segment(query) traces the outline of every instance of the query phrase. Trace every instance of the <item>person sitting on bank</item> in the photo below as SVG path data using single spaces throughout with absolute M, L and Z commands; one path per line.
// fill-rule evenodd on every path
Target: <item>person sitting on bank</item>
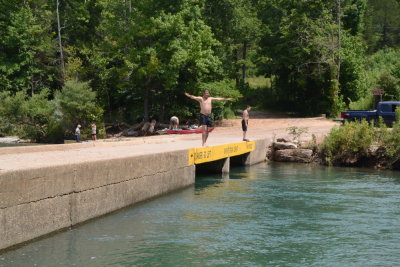
M 176 116 L 172 116 L 170 119 L 170 123 L 169 128 L 170 130 L 174 130 L 178 129 L 179 123 L 179 118 Z

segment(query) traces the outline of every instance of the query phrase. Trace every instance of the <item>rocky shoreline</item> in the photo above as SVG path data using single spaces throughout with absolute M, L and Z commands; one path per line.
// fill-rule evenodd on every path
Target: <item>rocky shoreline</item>
M 326 156 L 318 144 L 308 144 L 304 145 L 299 142 L 283 138 L 278 138 L 277 140 L 271 143 L 267 157 L 270 161 L 300 163 L 311 163 L 323 165 L 329 165 L 345 167 L 365 167 L 377 169 L 387 169 L 400 170 L 400 156 L 393 160 L 385 156 L 385 148 L 381 146 L 370 146 L 366 152 L 350 153 L 345 153 L 331 164 L 326 160 Z
M 276 141 L 272 142 L 269 151 L 271 152 L 267 156 L 270 160 L 280 162 L 287 162 L 306 163 L 310 163 L 315 161 L 314 156 L 314 152 L 312 149 L 304 148 L 300 148 L 298 143 L 284 138 L 278 138 Z

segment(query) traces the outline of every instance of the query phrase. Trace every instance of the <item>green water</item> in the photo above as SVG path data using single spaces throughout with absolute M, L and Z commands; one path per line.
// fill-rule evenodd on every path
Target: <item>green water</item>
M 212 176 L 200 177 L 195 186 L 140 204 L 13 250 L 0 254 L 0 266 L 397 266 L 400 262 L 400 173 L 360 169 L 332 168 L 290 164 L 262 164 L 250 167 L 233 169 L 229 177 Z

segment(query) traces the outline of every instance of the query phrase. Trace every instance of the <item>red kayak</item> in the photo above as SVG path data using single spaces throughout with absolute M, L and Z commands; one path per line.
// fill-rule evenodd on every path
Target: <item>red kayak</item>
M 167 130 L 165 131 L 169 134 L 187 134 L 202 133 L 202 128 L 196 128 L 198 129 L 188 130 Z M 212 130 L 215 128 L 211 127 L 209 129 L 208 127 L 208 132 L 214 131 Z

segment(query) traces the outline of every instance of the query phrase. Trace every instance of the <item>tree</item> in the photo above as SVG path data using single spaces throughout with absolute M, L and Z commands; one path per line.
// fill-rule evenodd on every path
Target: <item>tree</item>
M 92 91 L 87 82 L 82 82 L 75 80 L 67 80 L 61 91 L 56 91 L 54 100 L 56 108 L 55 112 L 61 125 L 67 129 L 72 129 L 73 126 L 77 124 L 88 125 L 93 122 L 99 122 L 102 115 L 102 110 L 96 103 L 96 93 Z
M 177 13 L 168 13 L 154 8 L 159 5 L 160 1 L 138 1 L 131 7 L 133 12 L 125 12 L 127 7 L 122 3 L 117 3 L 113 1 L 103 1 L 103 20 L 99 26 L 99 32 L 104 36 L 104 40 L 99 47 L 99 53 L 112 56 L 105 57 L 109 71 L 122 78 L 118 85 L 118 98 L 123 101 L 126 107 L 132 106 L 136 108 L 132 113 L 137 113 L 137 100 L 141 100 L 143 104 L 142 114 L 145 121 L 151 116 L 159 113 L 161 118 L 165 116 L 167 104 L 171 110 L 175 110 L 170 104 L 177 105 L 177 99 L 184 99 L 183 92 L 188 87 L 193 88 L 204 79 L 212 76 L 218 72 L 220 61 L 214 54 L 213 47 L 218 44 L 213 37 L 210 29 L 204 22 L 202 18 L 201 7 L 192 1 L 183 1 Z
M 211 26 L 212 30 L 215 35 L 217 40 L 223 45 L 219 55 L 224 63 L 223 65 L 226 74 L 236 80 L 237 85 L 246 83 L 246 76 L 247 66 L 249 65 L 248 50 L 253 49 L 257 44 L 262 32 L 261 21 L 259 20 L 256 8 L 252 1 L 246 0 L 206 0 L 204 11 L 206 21 Z
M 400 45 L 400 38 L 398 37 L 400 32 L 400 23 L 399 19 L 400 9 L 400 3 L 395 0 L 368 0 L 368 8 L 365 17 L 366 24 L 365 31 L 365 38 L 367 42 L 370 52 L 373 52 L 379 49 L 387 47 L 396 47 Z
M 366 94 L 369 94 L 370 88 L 368 88 L 364 77 L 365 59 L 364 59 L 366 51 L 365 47 L 362 41 L 362 36 L 352 36 L 350 32 L 345 32 L 342 36 L 341 62 L 340 77 L 340 92 L 346 104 L 348 104 L 352 101 L 356 101 Z
M 304 2 L 300 1 L 279 1 L 263 2 L 261 6 L 263 14 L 263 22 L 271 26 L 264 36 L 261 43 L 262 53 L 271 60 L 268 64 L 260 66 L 265 68 L 265 75 L 275 77 L 274 85 L 277 89 L 281 105 L 299 112 L 311 114 L 320 113 L 335 113 L 340 102 L 339 89 L 337 78 L 338 69 L 337 65 L 338 41 L 338 28 L 332 11 L 335 7 L 318 0 Z
M 0 38 L 0 81 L 1 85 L 0 90 L 6 90 L 14 92 L 30 90 L 31 96 L 44 88 L 49 87 L 57 74 L 55 69 L 52 64 L 54 48 L 51 41 L 49 27 L 41 19 L 46 14 L 37 15 L 28 4 L 18 5 L 15 3 L 16 6 L 11 7 L 8 5 L 4 6 L 5 10 L 2 10 L 0 17 L 1 32 L 2 38 Z

